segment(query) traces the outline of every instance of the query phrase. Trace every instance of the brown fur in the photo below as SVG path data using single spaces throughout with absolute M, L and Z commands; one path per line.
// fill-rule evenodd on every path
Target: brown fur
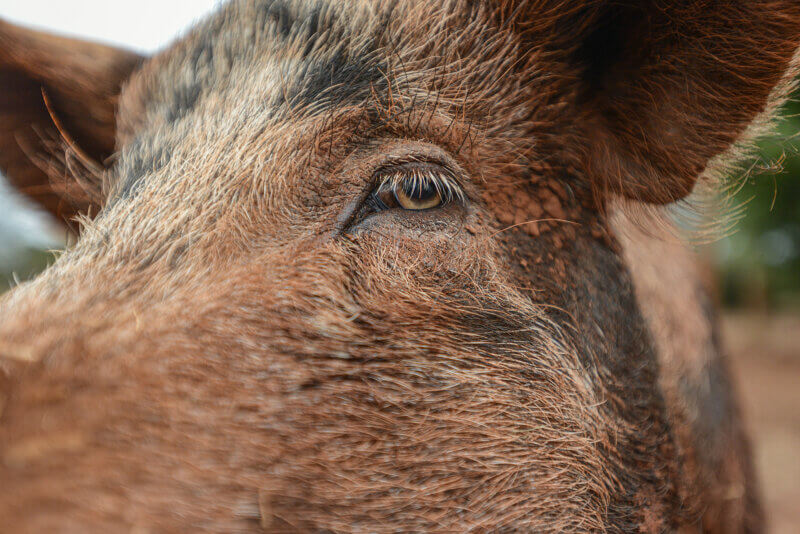
M 114 123 L 117 154 L 87 187 L 104 206 L 96 219 L 83 218 L 80 239 L 45 274 L 5 295 L 0 308 L 0 389 L 5 396 L 0 424 L 0 516 L 18 532 L 61 531 L 528 531 L 723 532 L 760 530 L 761 516 L 747 446 L 707 305 L 685 248 L 631 223 L 616 206 L 618 194 L 632 202 L 665 203 L 685 196 L 699 177 L 732 162 L 741 142 L 784 95 L 800 39 L 800 8 L 788 1 L 674 2 L 346 2 L 240 0 L 227 5 L 173 46 L 134 70 L 117 100 L 120 77 L 139 61 L 115 50 L 99 90 L 119 110 L 102 130 L 81 129 L 67 119 L 71 98 L 50 103 L 62 139 L 86 167 L 96 156 L 78 145 L 108 146 L 107 128 Z M 465 201 L 422 213 L 394 209 L 364 216 L 363 201 L 378 168 L 409 159 L 445 165 L 463 189 Z M 32 51 L 12 76 L 59 87 Z M 19 124 L 37 123 L 27 108 L 0 107 Z M 0 39 L 26 40 L 25 30 L 3 26 Z M 0 161 L 18 185 L 35 178 Z M 6 132 L 0 150 L 19 160 Z M 44 37 L 31 45 L 53 51 Z

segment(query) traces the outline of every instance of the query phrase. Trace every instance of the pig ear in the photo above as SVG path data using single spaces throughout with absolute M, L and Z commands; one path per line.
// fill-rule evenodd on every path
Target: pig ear
M 88 207 L 92 200 L 88 196 L 75 195 L 65 182 L 76 165 L 95 174 L 101 174 L 103 163 L 115 149 L 115 116 L 117 99 L 123 83 L 142 59 L 136 54 L 111 47 L 20 28 L 0 20 L 0 170 L 15 187 L 32 198 L 57 217 L 66 218 Z M 54 174 L 61 174 L 61 185 L 58 180 Z
M 574 124 L 586 147 L 582 156 L 592 179 L 603 189 L 640 201 L 662 204 L 682 198 L 692 190 L 697 179 L 717 168 L 755 128 L 751 128 L 786 97 L 792 76 L 797 73 L 796 53 L 800 42 L 800 3 L 796 0 L 734 0 L 730 1 L 610 0 L 565 2 L 562 15 L 541 7 L 542 3 L 523 0 L 502 0 L 503 8 L 509 17 L 520 17 L 518 27 L 531 49 L 551 48 L 545 56 L 556 57 L 577 82 L 576 105 L 584 118 Z

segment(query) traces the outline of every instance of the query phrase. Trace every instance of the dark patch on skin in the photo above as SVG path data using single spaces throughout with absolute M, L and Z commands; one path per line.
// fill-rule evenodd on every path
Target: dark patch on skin
M 528 347 L 538 342 L 537 337 L 530 334 L 531 318 L 523 315 L 514 310 L 494 302 L 480 302 L 479 311 L 462 314 L 459 320 L 461 327 L 460 332 L 470 333 L 462 337 L 457 332 L 456 337 L 469 344 L 477 352 L 489 355 L 493 358 L 497 357 L 499 347 L 510 346 L 523 346 Z M 476 308 L 473 295 L 465 295 L 460 304 L 471 304 Z M 509 353 L 512 357 L 519 357 L 518 353 Z
M 272 2 L 262 7 L 266 19 L 275 22 L 282 38 L 305 42 L 303 57 L 307 59 L 311 56 L 321 37 L 325 36 L 325 44 L 328 48 L 337 47 L 331 58 L 317 61 L 310 60 L 299 68 L 298 72 L 294 73 L 295 82 L 287 95 L 288 104 L 303 106 L 325 100 L 335 106 L 362 100 L 370 96 L 373 89 L 380 93 L 385 87 L 385 75 L 388 71 L 387 65 L 374 56 L 379 47 L 380 35 L 374 35 L 362 42 L 363 35 L 343 33 L 343 29 L 334 27 L 330 23 L 341 18 L 335 11 L 335 6 L 318 3 L 302 18 L 294 17 L 284 2 Z M 330 21 L 323 27 L 322 20 Z M 281 100 L 280 105 L 287 103 Z
M 174 122 L 191 112 L 194 108 L 202 93 L 202 86 L 198 83 L 191 83 L 189 84 L 176 86 L 172 96 L 172 101 L 166 113 L 166 120 L 169 122 Z
M 308 19 L 308 41 L 304 50 L 304 57 L 306 57 L 310 54 L 319 35 L 319 24 L 322 8 L 320 5 L 316 5 L 312 10 L 311 14 Z
M 318 3 L 312 7 L 310 13 L 302 18 L 295 17 L 286 2 L 277 0 L 259 5 L 256 17 L 257 27 L 262 28 L 272 24 L 276 27 L 279 35 L 285 40 L 292 39 L 298 42 L 306 42 L 303 57 L 307 57 L 311 52 L 319 37 L 324 34 L 326 30 L 330 31 L 332 28 L 330 24 L 324 28 L 320 28 L 320 21 L 322 17 L 323 9 L 330 11 L 334 7 Z M 327 19 L 334 22 L 339 17 L 331 16 Z
M 330 60 L 305 64 L 297 76 L 298 81 L 288 95 L 289 104 L 303 106 L 324 100 L 334 107 L 364 100 L 374 93 L 383 95 L 386 85 L 385 74 L 388 69 L 387 65 L 373 56 L 375 48 L 374 42 L 370 41 L 354 53 L 346 47 L 340 47 Z
M 553 324 L 566 325 L 567 331 L 574 329 L 577 335 L 569 338 L 583 367 L 590 376 L 599 374 L 605 389 L 598 389 L 598 396 L 603 399 L 604 409 L 631 430 L 619 433 L 615 444 L 599 443 L 598 448 L 611 464 L 618 463 L 622 467 L 615 472 L 621 487 L 611 495 L 606 520 L 624 531 L 636 531 L 639 519 L 635 514 L 642 506 L 639 495 L 644 490 L 662 492 L 665 501 L 678 519 L 680 506 L 674 488 L 664 483 L 664 472 L 668 469 L 672 437 L 664 400 L 658 385 L 659 368 L 652 342 L 633 295 L 633 285 L 628 271 L 619 258 L 606 244 L 590 237 L 589 224 L 578 228 L 576 239 L 564 244 L 560 258 L 567 262 L 562 272 L 545 259 L 555 249 L 550 233 L 533 240 L 520 228 L 514 228 L 501 235 L 514 271 L 520 276 L 519 283 L 535 288 L 534 301 L 546 303 L 545 312 Z
M 162 145 L 156 146 L 144 146 L 144 141 L 139 140 L 132 143 L 126 151 L 125 163 L 120 172 L 120 178 L 116 185 L 116 190 L 111 196 L 108 203 L 109 206 L 118 201 L 128 199 L 136 195 L 142 184 L 142 179 L 147 175 L 157 171 L 165 166 L 171 158 L 171 147 Z
M 292 15 L 286 3 L 280 0 L 276 0 L 259 6 L 259 11 L 257 20 L 264 20 L 265 25 L 271 21 L 275 23 L 282 37 L 286 39 L 292 34 L 292 30 L 297 21 Z
M 187 61 L 191 66 L 194 72 L 198 71 L 203 67 L 213 65 L 217 61 L 218 57 L 214 52 L 213 39 L 209 37 L 198 41 L 191 51 L 187 59 Z

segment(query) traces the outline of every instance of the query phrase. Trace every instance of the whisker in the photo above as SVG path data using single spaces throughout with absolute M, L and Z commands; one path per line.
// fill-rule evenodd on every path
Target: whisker
M 490 239 L 501 233 L 514 228 L 520 226 L 533 223 L 546 222 L 561 222 L 578 226 L 581 226 L 581 223 L 574 221 L 556 218 L 544 218 L 538 219 L 530 220 L 514 224 L 497 231 L 489 236 Z

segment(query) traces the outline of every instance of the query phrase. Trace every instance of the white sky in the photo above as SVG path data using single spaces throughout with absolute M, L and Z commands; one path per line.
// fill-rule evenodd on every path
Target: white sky
M 0 18 L 13 23 L 91 40 L 96 40 L 145 52 L 151 52 L 166 45 L 219 4 L 218 0 L 0 0 Z M 0 269 L 13 262 L 15 251 L 26 246 L 48 247 L 57 246 L 59 240 L 54 228 L 43 215 L 33 210 L 31 205 L 23 202 L 7 188 L 0 177 Z
M 130 47 L 142 51 L 151 51 L 168 43 L 192 23 L 219 4 L 219 0 L 6 0 L 0 0 L 0 17 L 9 21 L 82 37 Z

